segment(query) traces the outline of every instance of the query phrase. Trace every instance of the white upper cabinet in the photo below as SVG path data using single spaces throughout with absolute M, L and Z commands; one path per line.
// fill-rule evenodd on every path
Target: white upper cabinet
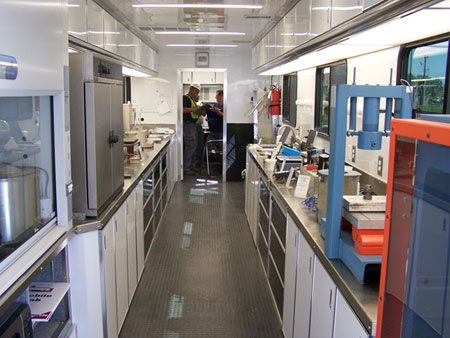
M 117 22 L 112 16 L 105 12 L 104 15 L 104 48 L 109 51 L 115 54 L 117 53 L 117 42 L 119 33 L 117 30 Z
M 183 72 L 182 74 L 182 78 L 183 84 L 191 84 L 193 82 L 192 77 L 192 72 Z
M 215 72 L 194 72 L 193 75 L 193 82 L 196 82 L 202 84 L 215 84 L 216 82 L 215 76 Z
M 87 41 L 87 29 L 86 6 L 86 0 L 71 0 L 71 4 L 76 5 L 68 8 L 69 12 L 69 34 L 77 38 Z
M 383 1 L 385 0 L 363 0 L 363 5 L 364 9 L 366 9 L 373 6 L 374 5 Z
M 331 26 L 331 0 L 311 0 L 311 37 L 314 37 L 323 33 L 329 30 Z
M 1 1 L 0 20 L 0 55 L 0 64 L 0 90 L 5 94 L 3 90 L 10 91 L 20 90 L 23 96 L 25 90 L 41 91 L 48 90 L 63 90 L 63 67 L 67 61 L 67 34 L 64 28 L 67 24 L 67 8 L 62 0 L 43 0 L 38 2 L 28 1 Z M 6 71 L 5 63 L 10 70 Z
M 333 0 L 332 6 L 331 17 L 331 21 L 332 27 L 336 26 L 346 21 L 362 12 L 363 6 L 363 0 Z
M 104 48 L 104 24 L 103 26 L 104 21 L 103 18 L 104 10 L 99 6 L 92 0 L 88 0 L 88 9 L 87 22 L 88 28 L 87 37 L 87 41 L 92 44 L 100 48 Z
M 223 84 L 224 82 L 224 72 L 216 72 L 215 75 L 216 78 L 215 81 L 216 84 Z

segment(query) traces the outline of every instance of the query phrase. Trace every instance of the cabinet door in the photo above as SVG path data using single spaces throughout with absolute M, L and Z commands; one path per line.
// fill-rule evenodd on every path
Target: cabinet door
M 346 21 L 362 12 L 363 4 L 362 5 L 363 0 L 333 0 L 332 2 L 331 23 L 332 27 L 336 26 L 341 23 Z
M 330 21 L 331 11 L 331 0 L 311 0 L 311 32 L 312 36 L 320 35 L 322 33 L 329 30 L 331 25 Z
M 193 82 L 192 79 L 192 72 L 183 72 L 182 74 L 182 78 L 183 84 L 191 84 Z
M 224 82 L 224 72 L 216 72 L 215 75 L 215 83 L 218 84 L 223 84 Z
M 127 224 L 127 257 L 128 279 L 128 297 L 129 303 L 130 305 L 137 285 L 137 271 L 136 230 L 135 198 L 135 192 L 133 191 L 129 196 L 126 201 L 126 208 L 127 216 L 126 214 Z
M 323 266 L 318 259 L 316 259 L 314 269 L 313 288 L 311 310 L 310 333 L 310 337 L 332 337 L 335 302 L 336 285 L 334 283 Z
M 345 299 L 339 291 L 337 291 L 336 302 L 334 331 L 333 338 L 368 338 L 369 336 L 362 325 L 357 317 L 348 304 Z
M 137 264 L 138 282 L 143 272 L 145 263 L 144 244 L 144 228 L 143 205 L 143 182 L 141 181 L 135 189 L 136 199 L 136 242 L 137 248 L 136 246 L 137 258 Z
M 298 233 L 298 250 L 297 273 L 296 285 L 295 306 L 294 335 L 295 338 L 306 338 L 310 337 L 309 334 L 312 288 L 314 268 L 315 258 L 314 252 L 300 231 Z
M 293 337 L 294 321 L 295 297 L 295 292 L 296 284 L 298 247 L 297 243 L 298 239 L 298 228 L 292 219 L 288 214 L 287 221 L 286 255 L 285 268 L 285 280 L 283 314 L 283 328 L 284 336 L 287 338 Z
M 120 331 L 128 309 L 128 276 L 127 267 L 128 263 L 127 254 L 127 235 L 126 212 L 126 202 L 118 210 L 114 216 L 115 224 L 116 264 L 116 283 L 118 327 L 118 331 Z
M 194 72 L 193 75 L 193 82 L 197 82 L 201 84 L 215 84 L 215 72 Z
M 114 217 L 107 224 L 100 232 L 101 259 L 103 266 L 102 284 L 104 288 L 103 311 L 106 318 L 106 330 L 108 338 L 118 337 L 117 320 L 117 316 L 116 279 L 115 252 L 115 230 Z

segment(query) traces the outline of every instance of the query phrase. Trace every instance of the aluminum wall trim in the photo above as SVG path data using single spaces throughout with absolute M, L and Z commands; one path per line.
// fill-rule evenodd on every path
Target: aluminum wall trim
M 342 40 L 350 36 L 381 24 L 400 15 L 405 14 L 411 11 L 416 11 L 440 2 L 442 0 L 394 0 L 390 1 L 385 1 L 375 6 L 347 21 L 283 54 L 263 65 L 252 69 L 257 73 L 259 73 L 292 61 L 315 50 L 325 48 L 337 43 Z

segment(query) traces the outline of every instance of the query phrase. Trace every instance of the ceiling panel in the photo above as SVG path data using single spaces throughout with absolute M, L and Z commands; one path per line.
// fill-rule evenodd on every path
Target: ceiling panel
M 132 25 L 156 46 L 160 49 L 165 48 L 167 44 L 187 43 L 216 44 L 237 44 L 239 48 L 249 48 L 255 39 L 265 34 L 273 23 L 278 21 L 299 0 L 209 0 L 205 1 L 159 0 L 95 0 L 114 15 L 119 22 L 124 22 Z M 137 8 L 132 6 L 139 3 L 213 3 L 262 5 L 262 9 L 245 9 L 171 8 Z M 191 31 L 225 31 L 242 32 L 246 35 L 235 36 L 177 35 L 160 35 L 154 33 L 168 30 Z

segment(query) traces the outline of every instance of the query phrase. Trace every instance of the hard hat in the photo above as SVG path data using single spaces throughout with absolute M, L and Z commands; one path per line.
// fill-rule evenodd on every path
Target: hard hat
M 200 91 L 201 89 L 201 85 L 198 83 L 194 82 L 190 84 L 190 87 L 192 87 Z

